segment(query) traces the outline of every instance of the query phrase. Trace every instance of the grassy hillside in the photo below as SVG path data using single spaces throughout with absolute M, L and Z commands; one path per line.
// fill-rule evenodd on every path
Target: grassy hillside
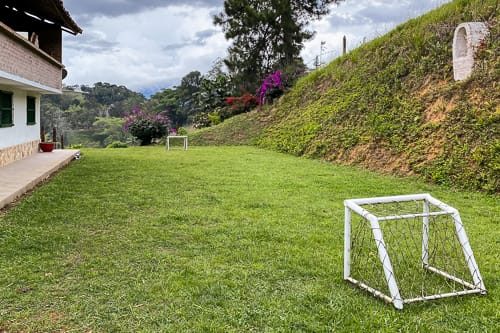
M 260 146 L 297 155 L 324 159 L 350 165 L 360 165 L 379 171 L 400 174 L 418 174 L 433 182 L 500 193 L 500 124 L 499 49 L 500 45 L 498 15 L 500 5 L 497 0 L 459 0 L 450 3 L 421 17 L 409 21 L 384 36 L 364 45 L 300 80 L 295 87 L 275 105 L 263 110 L 258 125 L 264 129 L 255 140 Z M 490 28 L 490 35 L 478 55 L 478 65 L 472 77 L 465 81 L 457 82 L 453 81 L 452 44 L 454 30 L 458 24 L 468 21 L 486 21 Z M 198 136 L 198 141 L 203 138 L 210 142 L 207 132 Z M 226 132 L 231 124 L 224 124 Z
M 191 144 L 200 146 L 215 145 L 257 145 L 259 136 L 267 124 L 269 126 L 269 114 L 266 112 L 252 112 L 248 113 L 244 113 L 228 119 L 222 123 L 216 126 L 208 128 L 204 128 L 190 134 L 189 140 Z

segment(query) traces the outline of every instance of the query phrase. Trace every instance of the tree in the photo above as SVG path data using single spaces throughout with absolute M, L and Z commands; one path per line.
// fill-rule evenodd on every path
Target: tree
M 126 142 L 131 139 L 131 135 L 124 130 L 125 118 L 120 118 L 111 117 L 109 118 L 99 118 L 93 123 L 93 127 L 92 138 L 99 143 L 102 148 L 112 143 L 117 141 L 122 142 Z
M 198 107 L 198 113 L 212 113 L 217 109 L 225 106 L 225 99 L 231 95 L 232 86 L 231 85 L 231 81 L 229 75 L 222 70 L 223 62 L 221 59 L 217 59 L 208 73 L 201 78 L 200 89 L 196 94 Z
M 145 97 L 141 94 L 130 90 L 124 86 L 118 86 L 114 84 L 98 82 L 91 88 L 86 88 L 86 102 L 92 105 L 101 106 L 99 114 L 100 117 L 123 117 L 131 109 L 135 106 L 145 102 Z
M 188 116 L 196 113 L 197 109 L 196 97 L 196 93 L 200 90 L 200 86 L 202 77 L 201 73 L 198 71 L 192 71 L 182 78 L 180 86 L 176 87 L 180 101 L 180 106 L 184 113 Z
M 152 95 L 148 103 L 148 108 L 157 114 L 163 112 L 167 112 L 168 116 L 172 122 L 172 125 L 176 127 L 176 128 L 182 125 L 186 122 L 187 118 L 186 114 L 182 112 L 180 98 L 177 89 L 166 88 L 156 94 Z
M 173 127 L 177 128 L 183 125 L 188 121 L 195 121 L 195 116 L 201 113 L 212 113 L 217 109 L 225 106 L 224 100 L 231 95 L 232 86 L 230 76 L 222 70 L 224 65 L 222 59 L 217 59 L 207 74 L 203 75 L 197 71 L 191 72 L 182 78 L 181 85 L 173 88 L 164 89 L 152 96 L 146 106 L 155 113 L 158 113 L 166 111 Z
M 125 120 L 124 129 L 132 135 L 141 141 L 140 146 L 151 144 L 153 139 L 159 139 L 166 135 L 169 129 L 171 123 L 168 117 L 162 114 L 156 114 L 146 111 L 142 111 L 137 105 L 132 112 L 126 116 Z
M 199 71 L 192 71 L 183 77 L 180 85 L 173 88 L 168 88 L 161 91 L 152 96 L 146 106 L 152 111 L 157 114 L 162 112 L 166 112 L 174 127 L 178 127 L 186 123 L 188 117 L 193 115 L 199 111 L 198 98 L 198 93 L 200 89 L 203 77 Z
M 308 23 L 314 19 L 318 19 L 329 12 L 328 5 L 339 2 L 341 0 L 224 0 L 224 11 L 214 17 L 214 24 L 222 26 L 226 39 L 234 41 L 228 50 L 228 56 L 225 62 L 235 82 L 250 91 L 256 88 L 265 75 L 277 69 L 283 69 L 298 63 L 303 63 L 300 54 L 304 42 L 311 38 L 315 33 L 306 29 Z

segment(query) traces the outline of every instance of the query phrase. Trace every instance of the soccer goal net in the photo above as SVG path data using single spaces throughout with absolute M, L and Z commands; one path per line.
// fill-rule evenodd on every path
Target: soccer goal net
M 470 294 L 486 294 L 486 290 L 458 211 L 427 194 L 345 200 L 344 279 L 391 303 L 398 309 L 402 309 L 404 304 L 447 297 Z

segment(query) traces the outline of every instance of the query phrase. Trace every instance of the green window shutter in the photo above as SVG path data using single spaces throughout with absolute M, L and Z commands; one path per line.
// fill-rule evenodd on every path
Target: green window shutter
M 27 124 L 30 125 L 36 124 L 36 98 L 28 96 L 27 99 Z
M 3 127 L 12 126 L 12 94 L 10 93 L 0 92 L 0 127 Z

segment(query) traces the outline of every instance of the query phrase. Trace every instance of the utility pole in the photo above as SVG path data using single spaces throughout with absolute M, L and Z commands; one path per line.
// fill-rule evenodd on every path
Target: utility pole
M 325 50 L 325 47 L 326 41 L 321 41 L 320 46 L 319 64 L 319 67 L 323 66 L 322 58 L 324 50 Z
M 346 53 L 346 37 L 344 34 L 343 39 L 343 48 L 342 55 L 345 55 Z

